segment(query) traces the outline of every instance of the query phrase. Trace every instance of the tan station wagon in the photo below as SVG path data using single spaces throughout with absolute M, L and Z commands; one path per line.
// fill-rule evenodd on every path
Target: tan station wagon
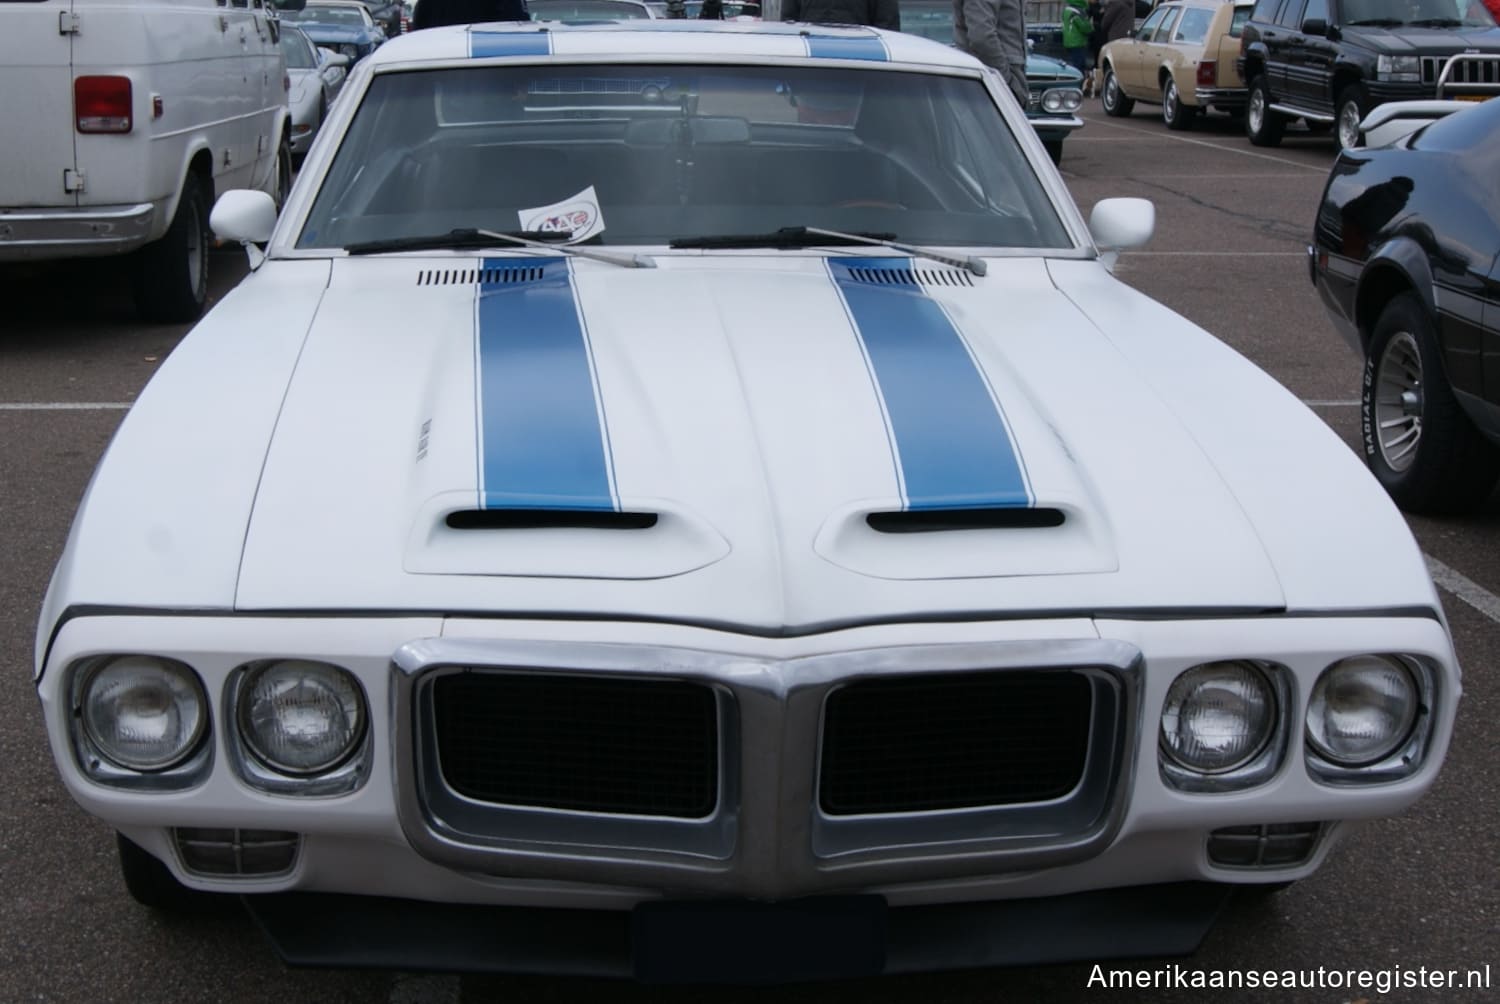
M 1176 0 L 1158 5 L 1132 35 L 1107 43 L 1100 52 L 1100 64 L 1104 69 L 1103 106 L 1107 114 L 1122 117 L 1130 114 L 1136 101 L 1161 105 L 1163 121 L 1172 129 L 1188 129 L 1200 111 L 1211 108 L 1235 114 L 1242 114 L 1246 101 L 1246 85 L 1236 65 L 1241 27 L 1247 22 L 1254 4 L 1249 0 Z

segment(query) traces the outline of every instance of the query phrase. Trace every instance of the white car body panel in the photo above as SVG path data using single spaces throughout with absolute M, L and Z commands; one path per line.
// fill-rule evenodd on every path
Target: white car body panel
M 543 40 L 553 54 L 494 58 L 816 63 L 797 25 L 430 29 L 394 40 L 353 71 L 258 266 L 171 355 L 125 419 L 88 489 L 42 609 L 35 671 L 53 755 L 71 795 L 195 888 L 223 892 L 315 891 L 454 903 L 626 910 L 661 896 L 775 900 L 832 893 L 873 894 L 897 906 L 1015 900 L 1169 882 L 1268 883 L 1310 875 L 1349 826 L 1402 811 L 1431 787 L 1443 760 L 1462 687 L 1451 641 L 1423 558 L 1395 507 L 1346 446 L 1286 390 L 1209 334 L 1112 278 L 1026 118 L 969 57 L 937 43 L 862 29 L 820 29 L 836 39 L 878 40 L 890 72 L 935 71 L 982 80 L 1073 242 L 1063 248 L 942 248 L 970 269 L 885 247 L 704 250 L 649 246 L 576 249 L 646 257 L 654 267 L 631 268 L 547 249 L 349 253 L 295 242 L 373 77 L 405 68 L 468 64 L 478 35 Z M 680 683 L 710 694 L 720 783 L 707 814 L 670 816 L 448 797 L 431 693 L 447 679 Z M 847 687 L 1052 671 L 1088 685 L 1082 781 L 1041 801 L 847 813 L 820 801 L 829 703 Z M 74 704 L 91 668 L 125 652 L 188 665 L 212 708 L 210 740 L 180 791 L 91 772 Z M 367 727 L 339 790 L 264 786 L 244 746 L 237 694 L 246 674 L 273 660 L 313 660 L 344 668 L 363 695 Z M 1275 728 L 1255 755 L 1267 769 L 1241 789 L 1217 775 L 1197 787 L 1175 780 L 1159 744 L 1169 688 L 1188 669 L 1231 660 L 1272 682 Z M 1320 673 L 1363 653 L 1399 655 L 1424 704 L 1396 766 L 1361 764 L 1332 779 L 1309 751 L 1303 719 Z M 282 830 L 297 838 L 295 863 L 283 873 L 228 877 L 187 868 L 171 828 Z M 1244 867 L 1210 859 L 1211 833 L 1284 824 L 1314 826 L 1305 857 Z M 978 529 L 883 532 L 867 516 L 947 517 L 976 510 L 1059 519 Z M 467 525 L 468 517 L 566 515 L 569 526 Z M 619 514 L 655 514 L 655 524 L 612 529 Z M 1076 807 L 1089 821 L 1051 822 Z

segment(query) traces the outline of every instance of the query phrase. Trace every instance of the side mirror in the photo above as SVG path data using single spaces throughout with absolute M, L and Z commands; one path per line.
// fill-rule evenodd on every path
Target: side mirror
M 1097 203 L 1090 214 L 1089 227 L 1095 242 L 1104 254 L 1106 266 L 1112 270 L 1119 251 L 1142 246 L 1148 242 L 1154 233 L 1155 215 L 1154 203 L 1142 198 L 1108 198 Z
M 1307 35 L 1323 37 L 1327 35 L 1328 25 L 1326 19 L 1316 18 L 1308 18 L 1301 23 L 1301 32 Z
M 210 214 L 210 227 L 218 239 L 244 244 L 250 257 L 252 269 L 257 268 L 265 257 L 255 245 L 268 243 L 274 230 L 277 218 L 277 210 L 274 200 L 269 194 L 256 190 L 235 189 L 224 192 L 217 200 Z

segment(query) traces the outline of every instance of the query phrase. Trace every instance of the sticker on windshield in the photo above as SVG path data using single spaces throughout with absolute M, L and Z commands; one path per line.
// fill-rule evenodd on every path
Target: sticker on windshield
M 521 210 L 518 215 L 521 229 L 547 233 L 572 232 L 567 244 L 585 240 L 606 230 L 594 187 L 590 186 L 570 198 L 547 206 Z

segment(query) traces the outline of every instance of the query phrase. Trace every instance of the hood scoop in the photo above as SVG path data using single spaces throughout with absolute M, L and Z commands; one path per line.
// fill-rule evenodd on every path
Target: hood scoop
M 866 522 L 871 529 L 881 533 L 927 533 L 966 530 L 996 530 L 1048 528 L 1062 526 L 1065 521 L 1065 512 L 1056 508 L 1006 507 L 988 507 L 965 509 L 939 509 L 873 512 L 866 514 Z
M 448 513 L 445 519 L 447 527 L 457 530 L 524 530 L 557 529 L 643 530 L 656 526 L 659 514 L 652 512 L 625 512 L 605 510 L 585 510 L 503 508 L 459 510 Z
M 517 265 L 513 266 L 458 269 L 426 269 L 418 272 L 416 286 L 473 286 L 480 283 L 488 285 L 517 285 L 540 281 L 544 275 L 544 268 L 540 266 Z
M 957 269 L 927 269 L 876 267 L 849 265 L 847 269 L 848 281 L 873 286 L 918 288 L 922 286 L 973 286 L 973 279 L 968 271 Z

